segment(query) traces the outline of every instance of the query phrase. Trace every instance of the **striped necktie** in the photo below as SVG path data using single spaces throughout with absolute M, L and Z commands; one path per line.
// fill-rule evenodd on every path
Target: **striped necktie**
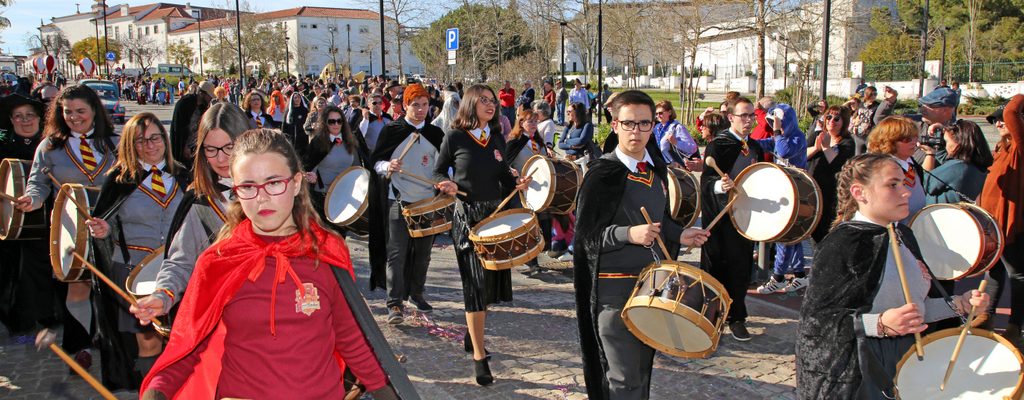
M 153 191 L 160 195 L 161 197 L 166 196 L 167 192 L 162 179 L 162 171 L 157 168 L 156 166 L 152 166 L 151 169 L 151 184 Z
M 530 144 L 531 149 L 534 154 L 537 154 L 539 151 L 539 149 L 535 141 L 531 140 L 528 140 Z
M 905 178 L 903 182 L 906 187 L 910 188 L 914 188 L 916 184 L 916 172 L 912 165 L 908 165 L 908 167 L 905 173 Z
M 341 146 L 343 143 L 342 139 L 339 137 L 340 138 L 335 138 L 333 141 L 334 146 Z
M 82 136 L 80 142 L 80 151 L 83 162 L 88 172 L 92 172 L 96 170 L 98 164 L 94 154 L 91 147 L 88 142 L 85 136 Z
M 263 127 L 263 122 L 259 115 L 254 118 L 257 127 L 258 129 Z

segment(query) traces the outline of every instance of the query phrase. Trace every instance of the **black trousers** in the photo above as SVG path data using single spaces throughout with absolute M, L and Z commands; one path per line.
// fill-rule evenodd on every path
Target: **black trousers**
M 387 265 L 386 274 L 388 291 L 387 307 L 401 306 L 408 297 L 421 297 L 424 292 L 426 277 L 429 265 L 434 236 L 415 238 L 410 237 L 407 223 L 402 215 L 402 208 L 399 202 L 394 200 L 389 200 L 389 233 L 387 247 Z M 403 202 L 404 206 L 410 204 Z
M 745 298 L 750 281 L 753 262 L 752 254 L 753 242 L 740 235 L 731 223 L 726 221 L 718 224 L 712 229 L 711 236 L 703 247 L 701 258 L 701 268 L 709 273 L 724 286 L 732 301 L 727 322 L 745 321 L 747 317 L 747 310 L 745 304 Z
M 638 339 L 627 329 L 621 315 L 622 310 L 636 279 L 598 279 L 598 333 L 607 363 L 606 377 L 610 399 L 644 400 L 649 398 L 651 378 L 655 350 Z

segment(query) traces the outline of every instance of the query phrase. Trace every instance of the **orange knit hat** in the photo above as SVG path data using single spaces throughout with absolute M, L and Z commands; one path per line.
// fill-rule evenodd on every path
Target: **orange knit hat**
M 420 84 L 416 83 L 408 85 L 403 93 L 403 101 L 404 105 L 408 106 L 415 98 L 420 97 L 429 97 L 429 94 L 425 88 Z

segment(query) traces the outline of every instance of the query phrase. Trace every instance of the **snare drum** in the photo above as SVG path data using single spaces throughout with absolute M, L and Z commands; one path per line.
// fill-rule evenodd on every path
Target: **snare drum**
M 815 181 L 803 171 L 798 169 L 760 161 L 746 168 L 735 179 L 735 185 L 743 190 L 744 194 L 732 193 L 731 196 L 738 196 L 730 213 L 730 218 L 737 231 L 747 239 L 758 242 L 776 242 L 786 244 L 794 244 L 806 239 L 818 224 L 821 216 L 822 204 L 821 190 Z
M 1008 399 L 1019 399 L 1024 390 L 1024 376 L 1021 371 L 1024 359 L 1019 351 L 1006 339 L 990 331 L 973 328 L 966 337 L 951 375 L 944 389 L 939 390 L 960 333 L 961 327 L 937 331 L 922 338 L 925 355 L 923 361 L 919 361 L 912 346 L 897 364 L 895 383 L 899 391 L 898 396 L 902 400 L 919 399 L 939 400 L 950 399 L 974 400 L 987 399 L 999 400 Z
M 528 159 L 522 168 L 521 176 L 532 176 L 532 181 L 526 190 L 520 193 L 520 199 L 524 207 L 539 212 L 547 212 L 555 214 L 569 214 L 576 208 L 576 198 L 583 176 L 582 172 L 575 163 L 566 160 L 552 159 L 539 155 L 535 155 Z
M 28 213 L 24 213 L 15 208 L 14 203 L 9 201 L 0 199 L 0 240 L 37 239 L 46 238 L 49 230 L 46 221 L 46 211 L 42 209 Z M 15 198 L 19 198 L 25 194 L 26 182 L 26 171 L 32 162 L 12 158 L 0 160 L 0 192 Z
M 922 257 L 936 278 L 942 280 L 956 280 L 969 276 L 981 274 L 991 268 L 1001 255 L 1004 246 L 1003 235 L 993 217 L 980 207 L 967 203 L 935 204 L 927 206 L 914 215 L 910 221 L 910 225 L 921 251 Z
M 91 251 L 88 229 L 85 224 L 86 219 L 79 211 L 73 198 L 86 207 L 90 207 L 89 199 L 84 186 L 76 183 L 65 183 L 59 190 L 54 203 L 51 218 L 52 223 L 50 228 L 50 252 L 51 264 L 57 279 L 66 282 L 71 282 L 83 280 L 83 275 L 86 269 L 82 262 L 72 256 L 73 252 L 88 260 Z
M 359 235 L 368 235 L 370 224 L 367 214 L 370 173 L 366 169 L 359 166 L 353 166 L 342 172 L 331 184 L 326 194 L 324 208 L 325 214 L 329 222 L 344 227 Z
M 696 223 L 701 208 L 699 182 L 693 174 L 683 168 L 668 167 L 667 174 L 668 197 L 670 217 L 685 229 L 692 226 Z
M 540 231 L 539 225 L 535 214 L 527 209 L 513 209 L 500 212 L 482 220 L 470 230 L 469 237 L 484 268 L 492 270 L 503 270 L 524 264 L 538 256 L 543 249 L 545 243 Z
M 455 203 L 455 196 L 440 195 L 435 197 L 412 203 L 402 208 L 402 214 L 407 223 L 410 237 L 417 238 L 424 237 L 448 231 L 451 229 Z
M 688 264 L 674 261 L 663 261 L 649 265 L 643 270 L 630 297 L 625 304 L 621 316 L 627 328 L 641 341 L 657 350 L 670 355 L 687 358 L 704 358 L 715 352 L 732 300 L 723 286 L 709 274 Z

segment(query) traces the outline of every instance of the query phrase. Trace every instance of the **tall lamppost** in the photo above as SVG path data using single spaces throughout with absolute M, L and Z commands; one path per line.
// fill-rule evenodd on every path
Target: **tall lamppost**
M 385 57 L 386 53 L 385 38 L 385 31 L 384 8 L 384 0 L 379 0 L 380 34 L 380 45 L 381 49 L 380 53 L 381 57 L 381 72 L 383 75 L 386 71 L 386 61 Z M 371 62 L 371 68 L 372 66 L 372 60 Z
M 240 30 L 240 13 L 239 0 L 235 0 L 236 12 L 236 31 L 237 51 L 239 67 L 239 72 L 241 80 L 242 88 L 241 90 L 244 91 L 246 87 L 246 83 L 243 60 L 242 57 L 241 43 Z
M 95 55 L 98 57 L 96 58 L 100 57 L 99 42 L 99 30 L 98 32 L 99 15 L 94 18 L 95 44 Z
M 351 34 L 350 36 L 351 30 L 351 25 L 347 23 L 346 25 L 347 45 L 347 56 L 348 72 L 350 75 L 353 73 L 351 59 Z
M 919 83 L 919 96 L 924 96 L 924 82 L 927 77 L 927 72 L 924 72 L 926 68 L 927 39 L 928 35 L 928 26 L 930 2 L 929 0 L 925 0 L 924 5 L 922 18 L 921 39 L 920 73 L 922 74 Z
M 290 52 L 289 50 L 290 44 L 289 40 L 291 39 L 287 36 L 284 37 L 285 41 L 286 41 L 285 45 L 286 65 L 286 74 L 290 79 Z
M 946 79 L 946 59 L 947 45 L 946 36 L 948 29 L 947 27 L 942 27 L 939 31 L 941 36 L 942 44 L 941 58 L 940 71 L 940 79 Z
M 200 74 L 203 75 L 204 73 L 203 60 L 202 37 L 201 14 L 201 9 L 192 9 L 192 15 L 196 22 L 198 27 L 199 49 L 199 53 L 198 62 L 200 69 Z
M 564 89 L 565 81 L 565 47 L 564 30 L 568 22 L 562 21 L 558 24 L 560 25 L 561 47 L 561 52 L 560 56 L 561 60 L 560 64 L 561 82 Z
M 103 39 L 104 41 L 104 54 L 100 56 L 104 61 L 105 69 L 105 73 L 109 79 L 110 75 L 109 62 L 106 58 L 106 53 L 109 52 L 108 41 L 107 14 L 107 10 L 105 0 L 101 0 L 102 4 L 103 13 L 104 35 Z
M 824 0 L 824 17 L 822 45 L 821 61 L 822 67 L 820 89 L 820 99 L 825 99 L 827 94 L 828 60 L 829 48 L 829 41 L 831 6 L 831 0 Z
M 598 0 L 598 28 L 597 26 L 598 34 L 598 72 L 597 87 L 599 103 L 598 107 L 603 107 L 605 99 L 603 99 L 603 6 L 603 0 Z M 598 114 L 598 126 L 600 122 L 600 114 Z

